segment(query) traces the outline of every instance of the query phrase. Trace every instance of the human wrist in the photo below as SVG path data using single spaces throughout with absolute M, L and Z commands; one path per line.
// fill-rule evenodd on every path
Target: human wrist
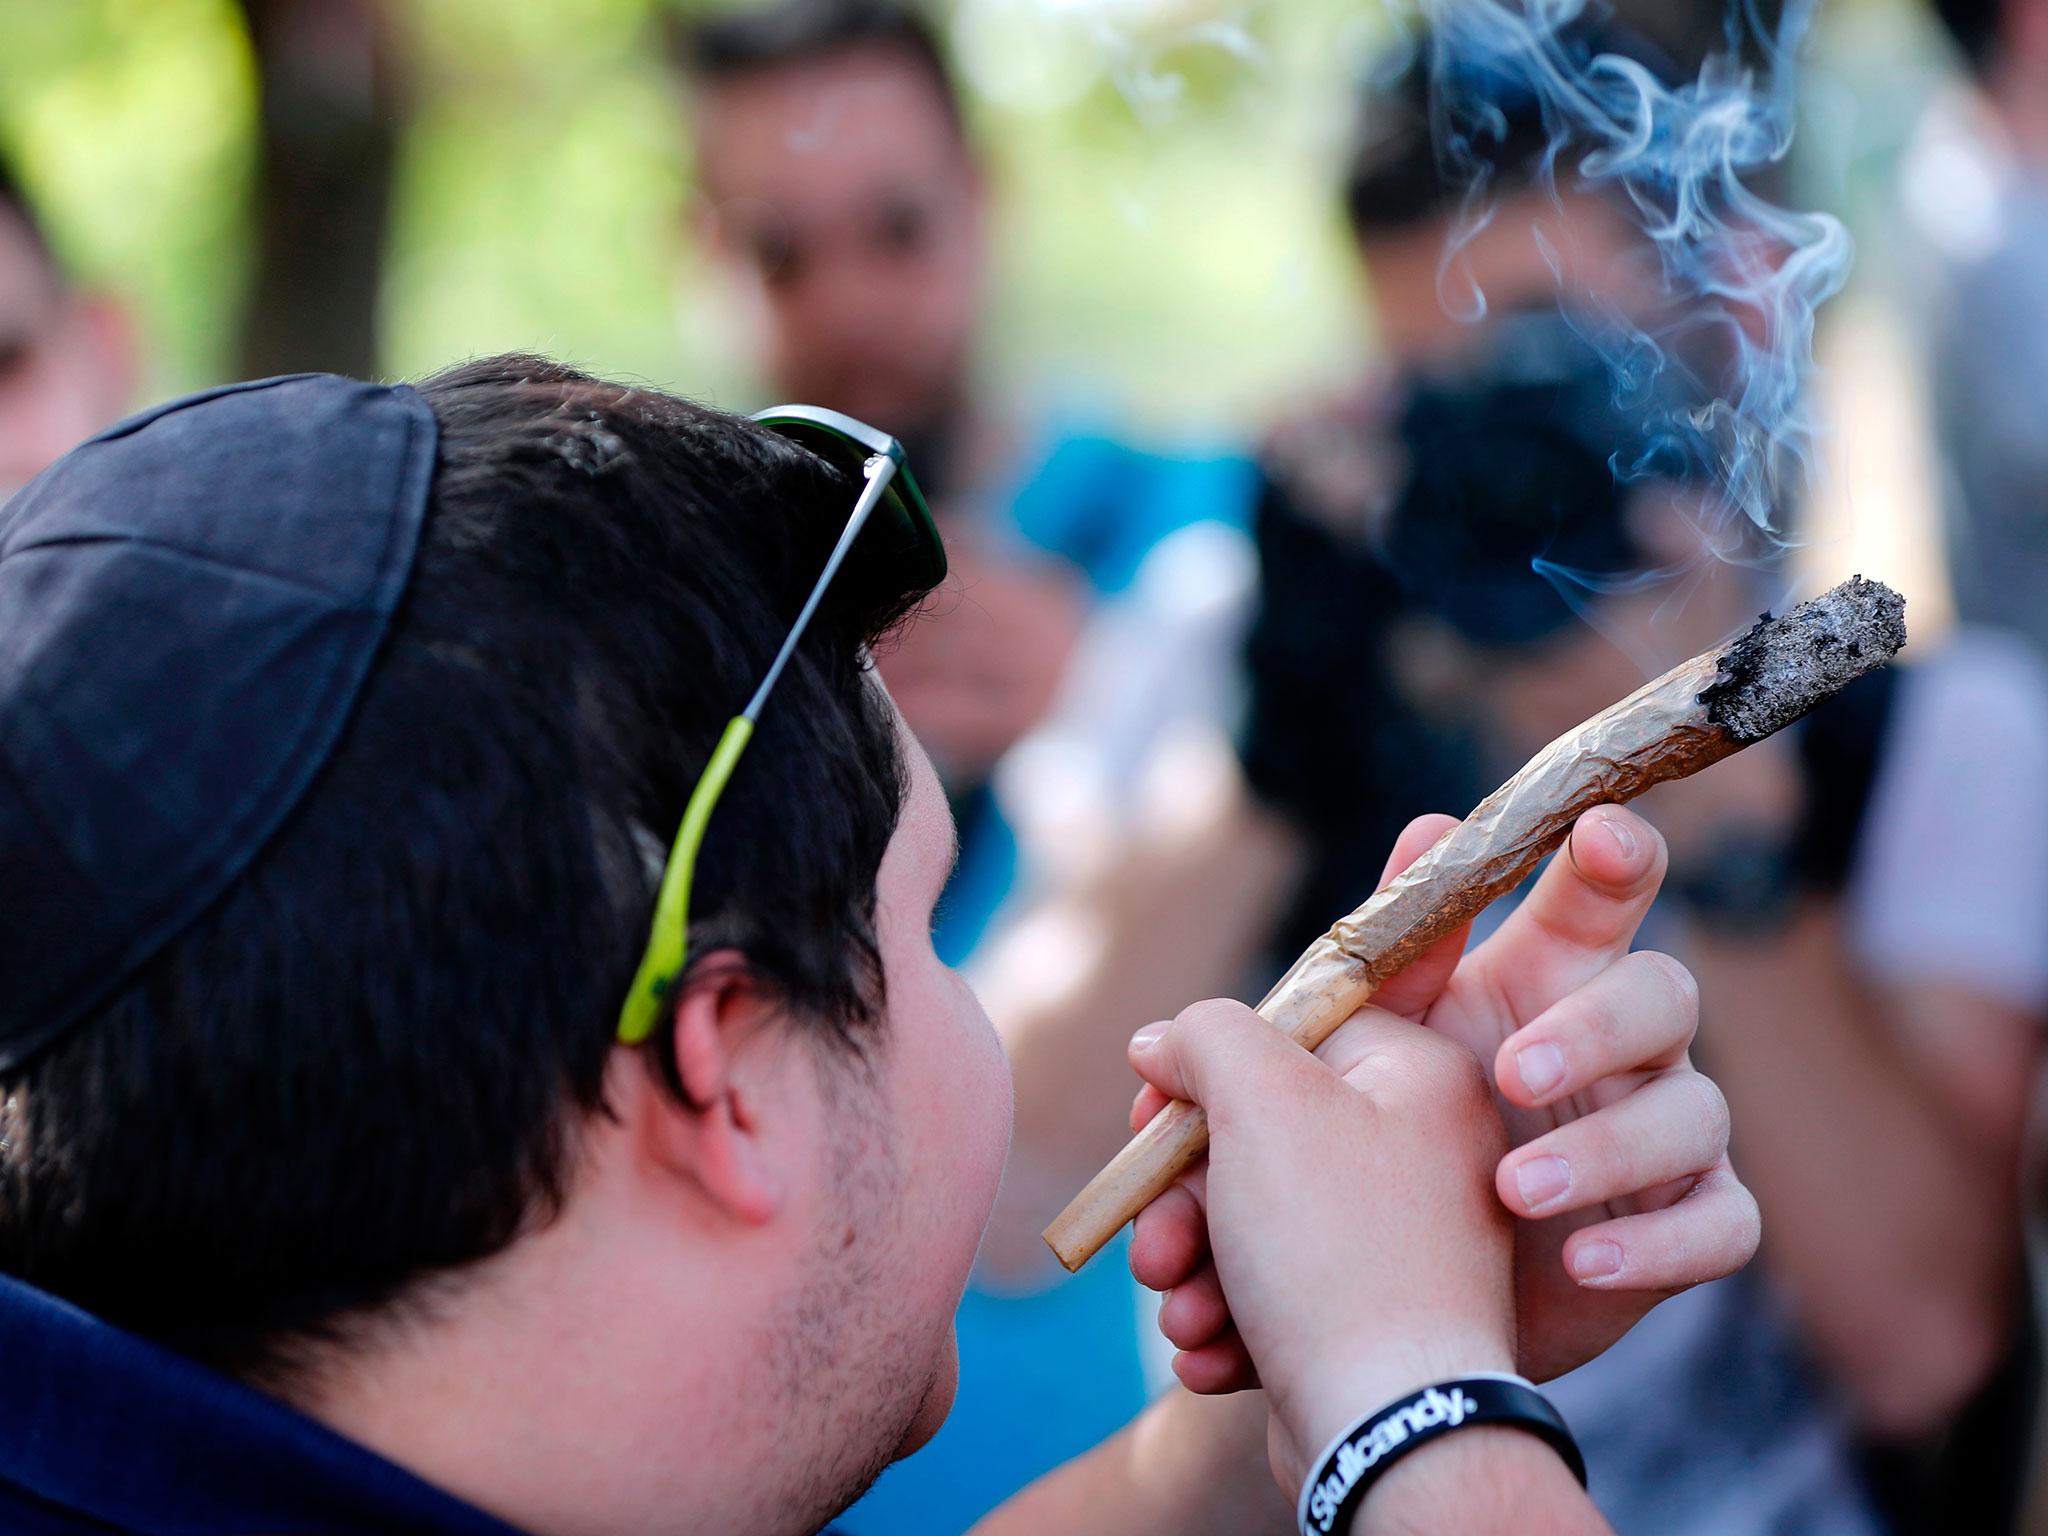
M 1402 1337 L 1389 1336 L 1381 1347 L 1347 1357 L 1335 1355 L 1293 1390 L 1270 1393 L 1272 1404 L 1296 1453 L 1296 1465 L 1289 1468 L 1290 1496 L 1312 1468 L 1308 1462 L 1363 1415 L 1432 1383 L 1468 1375 L 1514 1373 L 1513 1348 L 1506 1334 L 1478 1327 L 1456 1331 L 1439 1328 Z
M 1476 1533 L 1577 1530 L 1583 1528 L 1573 1517 L 1589 1509 L 1583 1489 L 1564 1459 L 1543 1441 L 1513 1426 L 1484 1425 L 1447 1435 L 1419 1447 L 1393 1464 L 1334 1536 L 1442 1536 L 1446 1532 Z
M 1298 1536 L 1329 1536 L 1347 1529 L 1393 1471 L 1431 1446 L 1451 1438 L 1470 1438 L 1489 1428 L 1505 1428 L 1538 1441 L 1560 1460 L 1581 1489 L 1587 1473 L 1578 1445 L 1557 1409 L 1525 1379 L 1504 1372 L 1444 1379 L 1401 1395 L 1352 1421 L 1317 1456 L 1297 1495 L 1295 1520 Z M 1439 1487 L 1437 1497 L 1456 1490 Z M 1502 1462 L 1524 1459 L 1503 1455 Z

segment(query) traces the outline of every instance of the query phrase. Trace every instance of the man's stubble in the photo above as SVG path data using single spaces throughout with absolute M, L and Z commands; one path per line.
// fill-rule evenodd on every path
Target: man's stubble
M 905 1313 L 900 1272 L 919 1260 L 905 1205 L 907 1181 L 884 1088 L 868 1065 L 827 1047 L 817 1064 L 822 1098 L 834 1119 L 827 1141 L 829 1205 L 821 1212 L 806 1272 L 763 1328 L 759 1348 L 762 1411 L 772 1422 L 758 1426 L 775 1447 L 751 1529 L 764 1532 L 813 1533 L 862 1495 L 888 1466 L 911 1449 L 910 1441 L 945 1382 L 947 1357 L 933 1358 L 930 1320 Z

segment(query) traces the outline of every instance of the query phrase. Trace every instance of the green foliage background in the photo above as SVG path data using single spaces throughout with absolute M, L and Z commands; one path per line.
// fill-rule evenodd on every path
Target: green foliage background
M 987 348 L 990 371 L 1016 388 L 1058 379 L 1149 422 L 1208 425 L 1269 410 L 1351 366 L 1370 345 L 1330 192 L 1348 132 L 1348 85 L 1392 30 L 1378 0 L 962 0 L 944 14 L 1003 208 L 1001 296 Z M 378 353 L 391 374 L 411 374 L 469 354 L 523 346 L 737 404 L 753 396 L 729 304 L 690 246 L 687 117 L 663 62 L 660 0 L 390 0 L 410 101 L 382 304 Z M 208 382 L 230 372 L 236 316 L 249 264 L 246 221 L 256 80 L 238 11 L 228 0 L 0 0 L 0 129 L 77 271 L 132 294 L 141 309 L 157 392 Z M 1803 152 L 1817 196 L 1867 230 L 1882 226 L 1891 157 L 1939 62 L 1911 0 L 1848 0 L 1830 10 L 1807 93 L 1818 105 Z

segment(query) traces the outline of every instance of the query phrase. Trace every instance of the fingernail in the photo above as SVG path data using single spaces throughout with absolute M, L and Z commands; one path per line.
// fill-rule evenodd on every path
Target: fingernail
M 1164 1033 L 1166 1026 L 1164 1022 L 1156 1022 L 1147 1025 L 1135 1032 L 1130 1043 L 1131 1049 L 1137 1051 L 1149 1050 Z
M 1615 1275 L 1620 1271 L 1622 1263 L 1622 1251 L 1616 1243 L 1595 1240 L 1581 1245 L 1573 1255 L 1570 1264 L 1573 1275 L 1580 1280 L 1600 1279 Z
M 1564 1080 L 1567 1068 L 1560 1049 L 1555 1044 L 1541 1043 L 1524 1048 L 1516 1053 L 1516 1067 L 1528 1093 L 1539 1100 Z
M 1600 822 L 1613 840 L 1624 859 L 1632 860 L 1636 856 L 1638 845 L 1637 839 L 1626 818 L 1616 813 L 1611 812 L 1601 815 Z
M 1517 1185 L 1525 1206 L 1532 1211 L 1538 1210 L 1564 1195 L 1570 1187 L 1570 1172 L 1567 1163 L 1557 1155 L 1531 1159 L 1516 1170 Z

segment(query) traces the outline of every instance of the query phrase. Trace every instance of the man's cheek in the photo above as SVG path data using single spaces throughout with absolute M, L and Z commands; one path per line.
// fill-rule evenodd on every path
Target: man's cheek
M 963 1215 L 982 1221 L 992 1206 L 1009 1145 L 1014 1109 L 1014 1094 L 1008 1064 L 996 1032 L 966 984 L 955 972 L 939 972 L 932 1016 L 944 1020 L 945 1044 L 921 1055 L 931 1071 L 918 1088 L 925 1102 L 937 1108 L 926 1123 L 940 1128 L 939 1145 L 928 1149 L 926 1166 L 957 1191 Z
M 979 1146 L 988 1202 L 992 1205 L 1012 1138 L 1014 1115 L 1014 1086 L 1007 1059 L 996 1031 L 969 994 L 981 1083 L 973 1108 L 978 1122 L 968 1128 L 969 1144 Z

